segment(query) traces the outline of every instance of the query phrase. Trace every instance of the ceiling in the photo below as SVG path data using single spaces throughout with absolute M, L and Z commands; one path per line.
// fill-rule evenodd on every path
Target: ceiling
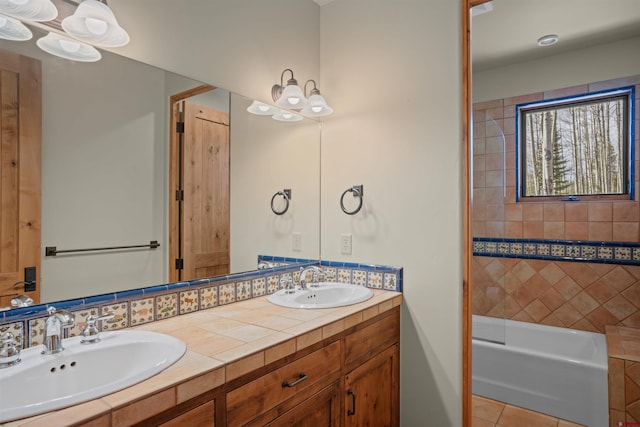
M 474 71 L 479 71 L 556 54 L 583 47 L 615 41 L 640 35 L 640 0 L 492 0 L 493 11 L 472 17 L 472 51 Z M 553 46 L 541 47 L 537 46 L 537 38 L 550 34 L 559 35 L 559 42 Z

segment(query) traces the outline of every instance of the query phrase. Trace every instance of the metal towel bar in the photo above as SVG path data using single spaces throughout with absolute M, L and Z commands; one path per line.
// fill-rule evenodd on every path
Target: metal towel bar
M 156 241 L 150 241 L 150 243 L 145 245 L 118 246 L 112 247 L 92 248 L 78 249 L 58 250 L 56 246 L 46 247 L 45 250 L 45 256 L 55 256 L 59 254 L 66 253 L 85 252 L 100 251 L 117 250 L 130 249 L 145 248 L 156 249 L 161 245 Z

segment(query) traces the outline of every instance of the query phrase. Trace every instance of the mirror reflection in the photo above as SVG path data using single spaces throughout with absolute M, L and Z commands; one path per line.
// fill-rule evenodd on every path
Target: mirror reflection
M 195 270 L 180 280 L 256 269 L 259 254 L 314 259 L 319 259 L 319 178 L 320 124 L 307 118 L 299 122 L 283 122 L 246 112 L 253 101 L 216 87 L 187 100 L 199 111 L 205 107 L 228 117 L 228 151 L 226 155 L 228 183 L 221 183 L 210 173 L 201 174 L 202 182 L 193 185 L 185 198 L 202 196 L 202 185 L 213 187 L 227 198 L 213 199 L 208 194 L 199 206 L 201 217 L 187 210 L 180 227 L 172 224 L 168 209 L 176 194 L 169 177 L 170 165 L 175 154 L 170 151 L 172 133 L 170 97 L 204 85 L 191 79 L 107 52 L 97 63 L 78 63 L 51 56 L 37 48 L 35 41 L 43 32 L 33 27 L 34 38 L 27 42 L 0 41 L 0 49 L 15 52 L 40 60 L 42 69 L 41 260 L 40 280 L 37 285 L 42 303 L 173 282 L 170 272 L 175 271 L 175 254 L 170 251 L 170 243 L 187 224 L 201 221 L 211 209 L 228 217 L 222 228 L 195 228 L 192 234 L 200 243 L 189 256 L 206 257 L 205 245 L 226 233 L 227 265 L 221 270 Z M 147 245 L 157 240 L 159 248 L 67 253 L 45 257 L 45 247 L 55 247 L 60 251 L 72 249 Z M 290 207 L 285 215 L 275 215 L 269 206 L 272 196 L 285 188 L 291 190 Z M 6 306 L 7 296 L 22 291 L 2 282 L 2 306 Z M 190 173 L 193 163 L 184 163 L 183 177 Z M 208 147 L 202 153 L 212 153 L 216 148 Z

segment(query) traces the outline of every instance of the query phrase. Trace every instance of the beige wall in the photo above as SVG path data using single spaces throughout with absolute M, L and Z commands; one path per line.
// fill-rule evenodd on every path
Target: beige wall
M 461 2 L 448 0 L 414 1 L 362 0 L 337 0 L 323 7 L 321 13 L 321 42 L 322 90 L 336 111 L 323 125 L 322 148 L 322 253 L 323 259 L 404 265 L 404 302 L 402 315 L 401 378 L 401 423 L 406 426 L 461 426 L 461 319 L 462 260 L 461 179 Z M 339 207 L 339 197 L 347 187 L 364 184 L 364 206 L 362 212 L 354 216 L 346 216 Z M 353 235 L 353 255 L 341 255 L 339 241 L 342 233 Z
M 640 38 L 636 37 L 613 43 L 599 45 L 545 58 L 540 60 L 520 63 L 476 73 L 473 76 L 473 99 L 474 103 L 518 96 L 532 93 L 541 92 L 629 76 L 637 75 L 640 69 L 640 55 L 637 54 Z

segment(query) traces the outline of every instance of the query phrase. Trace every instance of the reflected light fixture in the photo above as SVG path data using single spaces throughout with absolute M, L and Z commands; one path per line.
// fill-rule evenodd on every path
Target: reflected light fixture
M 118 23 L 113 12 L 107 5 L 105 0 L 84 0 L 78 6 L 74 14 L 63 19 L 61 25 L 65 32 L 76 39 L 101 47 L 120 47 L 128 44 L 130 39 L 128 34 Z
M 558 36 L 554 34 L 549 34 L 551 35 L 547 35 L 540 37 L 537 41 L 537 45 L 543 47 L 550 46 L 555 44 L 559 41 L 559 37 Z
M 324 98 L 320 93 L 316 86 L 316 82 L 313 80 L 308 80 L 305 84 L 304 89 L 304 93 L 306 97 L 308 83 L 313 82 L 313 87 L 308 98 L 309 103 L 301 111 L 302 114 L 310 116 L 325 116 L 331 114 L 334 110 L 328 106 Z
M 59 57 L 76 61 L 85 62 L 95 62 L 101 60 L 101 55 L 99 51 L 92 46 L 59 34 L 51 32 L 46 36 L 38 39 L 36 43 L 39 48 L 46 52 Z
M 0 38 L 8 40 L 19 41 L 23 41 L 30 40 L 33 36 L 30 30 L 20 21 L 14 18 L 0 14 Z
M 287 111 L 279 111 L 271 117 L 275 120 L 282 121 L 299 121 L 303 119 L 303 116 Z
M 24 19 L 34 21 L 49 21 L 53 20 L 57 17 L 58 12 L 51 0 L 0 0 L 0 12 L 18 19 Z
M 254 100 L 252 104 L 247 108 L 247 111 L 253 114 L 262 115 L 272 115 L 276 114 L 279 110 L 273 106 Z
M 272 90 L 272 97 L 278 107 L 286 109 L 292 109 L 299 110 L 306 106 L 308 102 L 302 90 L 298 85 L 297 81 L 294 77 L 292 69 L 285 69 L 281 75 L 280 84 L 273 85 Z M 291 77 L 287 82 L 286 88 L 284 85 L 284 75 L 287 71 L 291 73 Z

